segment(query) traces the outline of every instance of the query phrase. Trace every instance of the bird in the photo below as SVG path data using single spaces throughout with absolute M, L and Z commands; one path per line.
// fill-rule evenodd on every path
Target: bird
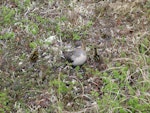
M 94 47 L 94 60 L 96 63 L 103 64 L 104 62 L 103 63 L 103 58 L 99 55 L 97 51 L 97 47 Z
M 72 66 L 76 67 L 77 66 L 81 66 L 86 62 L 87 58 L 87 54 L 85 50 L 84 51 L 84 46 L 82 42 L 83 41 L 76 41 L 74 45 L 75 45 L 75 47 L 73 51 L 63 51 L 63 54 L 65 58 L 68 62 L 71 62 Z
M 94 55 L 93 60 L 94 58 L 94 64 L 95 68 L 96 68 L 100 71 L 105 70 L 107 67 L 107 65 L 105 64 L 103 59 L 101 55 L 99 55 L 97 51 L 97 47 L 94 47 Z
M 29 59 L 31 63 L 36 63 L 39 57 L 39 55 L 38 48 L 35 48 L 30 55 Z

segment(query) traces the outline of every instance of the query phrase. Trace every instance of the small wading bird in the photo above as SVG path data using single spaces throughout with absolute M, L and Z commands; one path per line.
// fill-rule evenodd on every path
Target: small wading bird
M 77 66 L 81 66 L 85 63 L 87 59 L 87 55 L 85 49 L 84 51 L 84 46 L 82 42 L 80 41 L 76 41 L 75 44 L 75 49 L 72 51 L 64 51 L 63 54 L 65 58 L 67 61 L 72 63 L 72 66 L 75 66 L 73 67 Z
M 31 63 L 36 63 L 39 57 L 38 48 L 38 47 L 34 49 L 30 55 L 29 59 Z
M 100 71 L 105 70 L 107 67 L 107 65 L 105 64 L 103 59 L 101 55 L 98 54 L 97 47 L 94 47 L 94 55 L 93 60 L 94 58 L 94 64 L 93 64 L 95 67 L 96 68 Z

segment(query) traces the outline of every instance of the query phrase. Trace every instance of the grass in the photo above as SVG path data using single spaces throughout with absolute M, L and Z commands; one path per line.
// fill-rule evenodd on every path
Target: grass
M 39 2 L 41 1 L 23 0 L 25 1 L 13 0 L 2 0 L 0 4 L 0 78 L 0 112 L 25 113 L 84 113 L 146 113 L 150 112 L 150 40 L 150 34 L 149 25 L 150 21 L 149 12 L 150 14 L 149 8 L 150 0 L 140 1 L 136 1 L 130 2 L 126 0 L 121 2 L 93 1 L 62 1 L 50 0 Z M 76 40 L 81 40 L 85 43 L 88 55 L 88 62 L 82 67 L 77 67 L 73 69 L 69 66 L 65 60 L 61 58 L 61 53 L 63 49 L 68 47 L 66 45 L 70 43 L 72 44 Z M 103 60 L 104 64 L 102 64 L 93 60 L 93 47 L 96 47 Z

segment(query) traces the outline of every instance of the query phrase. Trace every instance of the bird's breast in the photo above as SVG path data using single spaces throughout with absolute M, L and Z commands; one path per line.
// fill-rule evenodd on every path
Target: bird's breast
M 73 65 L 76 66 L 81 65 L 85 63 L 87 59 L 87 56 L 83 54 L 79 54 L 81 55 L 77 57 L 75 59 L 74 57 Z

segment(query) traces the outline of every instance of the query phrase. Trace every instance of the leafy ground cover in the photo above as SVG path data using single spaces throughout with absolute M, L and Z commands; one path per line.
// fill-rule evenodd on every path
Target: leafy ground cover
M 99 0 L 22 0 L 1 0 L 0 3 L 0 112 L 27 113 L 99 113 L 150 113 L 150 0 L 124 0 L 120 1 Z M 85 44 L 88 55 L 88 60 L 83 67 L 77 67 L 73 69 L 62 57 L 62 50 L 73 44 L 75 40 L 82 40 Z M 95 60 L 94 51 L 95 46 L 101 60 Z

